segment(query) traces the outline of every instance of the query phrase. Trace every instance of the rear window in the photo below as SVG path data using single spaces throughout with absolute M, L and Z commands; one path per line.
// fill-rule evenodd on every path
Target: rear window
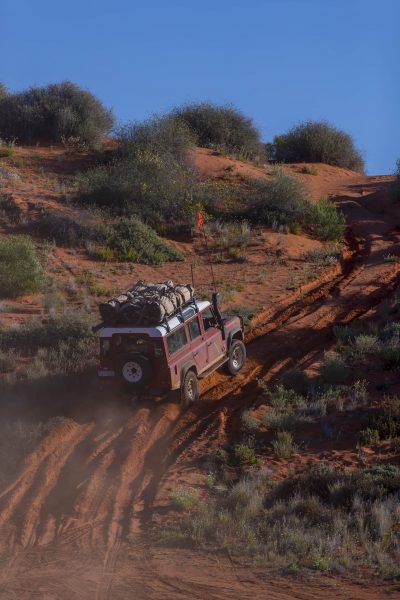
M 167 341 L 168 350 L 170 355 L 174 354 L 186 345 L 188 340 L 187 339 L 186 331 L 184 327 L 180 328 L 173 333 L 168 336 Z

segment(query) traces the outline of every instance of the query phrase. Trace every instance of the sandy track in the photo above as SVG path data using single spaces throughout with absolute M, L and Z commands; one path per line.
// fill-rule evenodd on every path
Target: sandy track
M 0 583 L 0 598 L 128 598 L 134 592 L 136 598 L 262 598 L 268 592 L 268 598 L 311 598 L 323 593 L 328 598 L 379 598 L 379 592 L 372 587 L 368 592 L 348 582 L 320 581 L 310 586 L 297 580 L 263 579 L 262 575 L 235 567 L 229 560 L 167 551 L 151 552 L 142 542 L 146 529 L 165 509 L 165 491 L 180 479 L 182 473 L 192 471 L 212 445 L 235 439 L 242 410 L 256 401 L 259 393 L 255 378 L 260 377 L 267 381 L 294 364 L 302 364 L 318 354 L 330 342 L 332 324 L 348 322 L 370 310 L 400 286 L 400 272 L 397 264 L 384 263 L 383 258 L 400 240 L 397 230 L 393 228 L 393 214 L 383 212 L 385 178 L 360 178 L 359 182 L 335 191 L 335 198 L 349 216 L 349 229 L 341 267 L 333 268 L 307 292 L 288 299 L 259 317 L 248 344 L 249 359 L 245 371 L 233 380 L 218 372 L 205 382 L 201 403 L 183 414 L 175 402 L 143 402 L 134 407 L 115 406 L 115 411 L 97 414 L 92 421 L 67 419 L 53 428 L 26 460 L 20 472 L 0 493 L 1 554 L 3 567 Z M 365 200 L 360 198 L 360 189 L 373 188 Z

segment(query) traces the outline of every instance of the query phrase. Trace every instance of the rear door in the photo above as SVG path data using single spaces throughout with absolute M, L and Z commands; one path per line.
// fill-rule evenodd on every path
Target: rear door
M 222 338 L 222 334 L 219 328 L 215 317 L 210 307 L 208 308 L 201 313 L 201 317 L 203 322 L 204 334 L 204 339 L 207 351 L 207 362 L 209 368 L 211 366 L 226 354 L 226 345 Z
M 190 343 L 192 354 L 199 374 L 205 370 L 208 366 L 208 357 L 207 348 L 206 344 L 204 340 L 204 335 L 202 331 L 200 321 L 197 315 L 189 321 L 187 323 L 189 333 Z

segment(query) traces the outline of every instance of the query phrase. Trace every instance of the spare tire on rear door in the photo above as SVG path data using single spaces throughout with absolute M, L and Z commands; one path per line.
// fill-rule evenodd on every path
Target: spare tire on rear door
M 151 370 L 150 362 L 148 358 L 139 354 L 128 354 L 120 357 L 118 370 L 119 377 L 123 384 L 130 389 L 141 389 L 148 381 L 150 376 Z

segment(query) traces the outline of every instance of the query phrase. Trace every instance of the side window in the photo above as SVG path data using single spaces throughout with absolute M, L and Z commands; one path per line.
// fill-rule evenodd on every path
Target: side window
M 186 345 L 188 340 L 187 341 L 186 331 L 184 325 L 182 327 L 171 334 L 167 338 L 167 343 L 169 354 L 171 355 L 175 353 Z
M 207 308 L 202 314 L 203 321 L 205 330 L 210 329 L 208 328 L 213 327 L 216 325 L 216 321 L 214 316 L 210 308 Z
M 189 331 L 191 340 L 195 339 L 201 335 L 200 324 L 198 318 L 196 317 L 195 319 L 191 320 L 188 324 Z

